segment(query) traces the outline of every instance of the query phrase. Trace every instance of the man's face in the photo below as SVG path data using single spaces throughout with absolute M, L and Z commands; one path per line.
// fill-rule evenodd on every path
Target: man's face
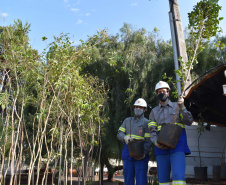
M 168 89 L 164 88 L 161 88 L 157 90 L 157 95 L 159 95 L 161 93 L 168 94 Z
M 145 113 L 145 107 L 138 106 L 134 106 L 134 109 L 138 108 L 139 109 L 143 110 Z

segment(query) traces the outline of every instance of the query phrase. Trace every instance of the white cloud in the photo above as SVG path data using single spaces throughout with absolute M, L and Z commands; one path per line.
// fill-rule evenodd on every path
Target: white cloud
M 64 6 L 69 9 L 71 7 L 71 3 L 70 5 L 69 0 L 64 0 Z
M 72 8 L 70 9 L 74 12 L 78 12 L 79 10 L 80 9 Z
M 1 13 L 2 18 L 3 17 L 7 17 L 9 15 L 6 13 Z
M 88 16 L 91 14 L 89 13 L 84 14 L 87 16 Z
M 81 1 L 79 0 L 76 2 L 76 5 L 79 5 Z
M 77 24 L 81 24 L 83 21 L 80 19 L 78 19 Z
M 139 4 L 136 2 L 134 3 L 132 3 L 131 6 L 137 6 Z

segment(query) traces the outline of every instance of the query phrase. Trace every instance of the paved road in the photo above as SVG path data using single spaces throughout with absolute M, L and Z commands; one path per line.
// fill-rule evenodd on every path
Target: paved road
M 124 178 L 123 175 L 116 175 L 118 176 L 114 176 L 113 179 L 119 181 L 124 182 Z

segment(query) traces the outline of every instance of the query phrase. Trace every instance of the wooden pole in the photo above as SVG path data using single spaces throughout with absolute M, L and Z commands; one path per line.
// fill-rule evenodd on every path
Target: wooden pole
M 184 62 L 187 62 L 188 60 L 187 54 L 186 51 L 186 44 L 185 42 L 183 30 L 181 18 L 179 7 L 178 0 L 169 0 L 170 10 L 170 14 L 172 11 L 173 21 L 174 29 L 174 33 L 171 33 L 171 35 L 174 34 L 176 42 L 176 46 L 178 58 L 181 57 Z M 191 84 L 191 80 L 190 73 L 189 73 L 185 82 L 182 79 L 183 84 L 183 88 L 185 89 Z M 178 60 L 178 65 L 181 66 L 181 64 Z M 186 92 L 184 92 L 183 96 L 186 95 Z M 187 74 L 187 71 L 184 73 Z M 172 32 L 172 28 L 171 31 Z

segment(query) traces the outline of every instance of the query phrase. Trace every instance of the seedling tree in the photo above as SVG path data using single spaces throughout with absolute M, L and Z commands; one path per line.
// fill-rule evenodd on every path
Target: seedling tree
M 189 41 L 187 49 L 188 59 L 188 61 L 182 61 L 182 59 L 180 56 L 179 60 L 181 65 L 180 66 L 179 70 L 175 70 L 175 71 L 179 76 L 184 84 L 186 83 L 188 79 L 188 75 L 193 68 L 194 64 L 198 64 L 197 58 L 198 54 L 204 49 L 204 45 L 203 42 L 207 40 L 209 40 L 219 32 L 221 32 L 221 28 L 219 27 L 219 23 L 223 18 L 224 17 L 219 17 L 219 11 L 221 10 L 221 6 L 219 6 L 218 1 L 219 0 L 201 0 L 201 1 L 197 3 L 194 7 L 192 12 L 188 14 L 189 22 L 188 29 L 190 30 L 190 34 L 188 40 Z M 170 80 L 168 81 L 174 84 L 176 81 L 171 80 L 174 78 L 170 77 L 167 77 L 165 73 L 162 78 L 166 79 Z M 222 49 L 225 45 L 219 41 L 217 44 Z M 177 89 L 176 92 L 173 92 L 174 96 L 177 97 Z M 185 90 L 183 87 L 182 90 L 183 90 L 181 95 L 183 95 Z
M 199 160 L 200 164 L 199 162 L 200 167 L 202 167 L 202 161 L 200 147 L 200 138 L 204 132 L 205 131 L 205 127 L 203 118 L 202 117 L 200 113 L 199 116 L 199 123 L 198 121 L 199 127 L 197 128 L 198 134 L 198 148 Z

